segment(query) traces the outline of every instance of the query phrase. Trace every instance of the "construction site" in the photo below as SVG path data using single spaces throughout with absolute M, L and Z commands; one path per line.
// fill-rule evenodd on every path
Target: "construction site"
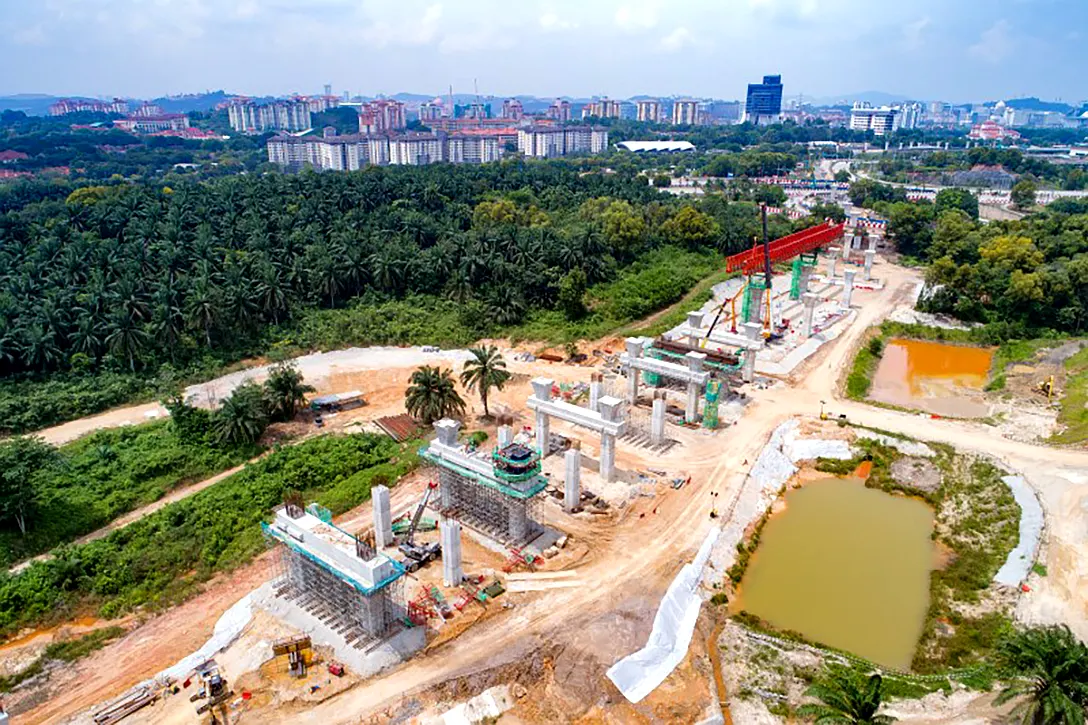
M 739 703 L 739 678 L 721 658 L 739 645 L 723 633 L 725 611 L 709 602 L 722 588 L 744 542 L 784 489 L 818 458 L 847 460 L 859 455 L 862 434 L 843 428 L 846 422 L 979 450 L 995 446 L 989 431 L 840 400 L 839 382 L 866 329 L 912 301 L 918 274 L 877 257 L 882 231 L 829 221 L 727 258 L 728 280 L 714 288 L 712 299 L 661 336 L 614 338 L 587 343 L 584 363 L 552 362 L 528 345 L 505 350 L 514 378 L 491 398 L 495 419 L 441 419 L 426 427 L 421 468 L 398 481 L 372 487 L 369 502 L 336 518 L 320 506 L 293 495 L 261 526 L 268 552 L 206 592 L 155 619 L 87 661 L 65 692 L 24 710 L 25 722 L 166 723 L 212 722 L 251 723 L 700 722 L 779 723 L 767 707 Z M 1014 606 L 1085 625 L 1088 611 L 1070 592 L 1088 592 L 1088 581 L 1076 570 L 1078 535 L 1058 525 L 1047 546 L 1050 575 Z M 405 376 L 388 383 L 376 373 L 346 376 L 318 402 L 373 395 L 367 406 L 323 415 L 326 427 L 357 426 L 396 434 Z M 1007 468 L 1050 478 L 1032 484 L 1045 502 L 1073 495 L 1069 486 L 1045 489 L 1081 460 L 1071 452 L 1054 453 L 1045 469 L 1026 470 L 1048 454 L 1026 444 L 1008 444 Z M 955 722 L 977 703 L 964 701 L 960 710 L 919 722 Z M 129 662 L 122 677 L 96 668 L 107 660 Z

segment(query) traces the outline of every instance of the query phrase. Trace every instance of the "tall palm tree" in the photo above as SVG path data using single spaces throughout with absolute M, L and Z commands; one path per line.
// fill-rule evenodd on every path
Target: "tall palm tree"
M 882 701 L 882 676 L 874 673 L 866 681 L 855 671 L 842 667 L 833 667 L 828 669 L 825 676 L 811 685 L 805 694 L 817 698 L 821 702 L 802 705 L 798 710 L 799 714 L 813 719 L 817 725 L 884 725 L 895 722 L 895 717 L 877 714 Z
M 1083 725 L 1088 715 L 1088 646 L 1078 640 L 1066 625 L 1022 629 L 1008 636 L 998 648 L 997 657 L 1000 667 L 1007 675 L 1006 685 L 994 703 L 1002 704 L 1019 697 L 1025 697 L 1012 711 L 1020 723 L 1035 725 Z
M 466 361 L 460 376 L 461 383 L 469 390 L 476 390 L 479 394 L 483 405 L 485 418 L 490 418 L 488 406 L 488 392 L 493 388 L 501 391 L 511 377 L 511 373 L 505 369 L 507 364 L 495 346 L 474 347 L 469 350 L 473 357 Z
M 293 418 L 301 405 L 305 402 L 305 395 L 314 391 L 313 387 L 304 383 L 303 375 L 293 363 L 283 362 L 276 365 L 271 369 L 268 377 L 264 384 L 266 407 L 270 417 L 274 420 L 289 420 Z
M 463 415 L 466 406 L 456 389 L 454 379 L 449 371 L 430 366 L 422 366 L 411 375 L 410 384 L 406 391 L 405 403 L 408 413 L 425 424 L 430 424 L 442 418 Z

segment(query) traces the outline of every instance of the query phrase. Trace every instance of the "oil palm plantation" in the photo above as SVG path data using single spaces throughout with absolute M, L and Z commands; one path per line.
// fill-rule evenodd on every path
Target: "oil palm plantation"
M 450 371 L 431 366 L 422 366 L 411 375 L 405 398 L 405 406 L 409 414 L 423 423 L 428 425 L 439 419 L 463 415 L 466 406 L 456 389 L 455 382 Z
M 476 391 L 480 396 L 484 410 L 484 416 L 489 419 L 488 396 L 491 389 L 502 390 L 511 377 L 511 373 L 505 369 L 506 364 L 497 347 L 492 346 L 470 348 L 471 358 L 465 362 L 460 378 L 462 384 L 466 389 Z
M 824 677 L 811 685 L 805 694 L 816 698 L 821 702 L 802 705 L 798 711 L 801 715 L 810 718 L 818 725 L 884 725 L 895 722 L 894 717 L 878 714 L 882 699 L 882 676 L 874 673 L 866 680 L 858 673 L 848 668 L 834 667 L 828 669 Z
M 243 445 L 255 443 L 261 436 L 267 427 L 268 419 L 263 389 L 255 383 L 249 382 L 238 386 L 229 398 L 225 399 L 222 405 L 212 416 L 212 429 L 216 442 L 221 445 Z
M 1006 685 L 994 703 L 1002 704 L 1018 698 L 1023 698 L 1012 711 L 1016 721 L 1028 725 L 1083 725 L 1088 717 L 1088 645 L 1078 640 L 1066 625 L 1019 630 L 1006 638 L 998 648 L 998 664 L 1007 675 Z

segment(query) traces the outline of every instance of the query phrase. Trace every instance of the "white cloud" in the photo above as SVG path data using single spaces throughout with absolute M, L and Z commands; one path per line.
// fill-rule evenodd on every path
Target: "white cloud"
M 546 32 L 550 32 L 570 30 L 578 28 L 579 24 L 560 17 L 555 11 L 547 10 L 539 18 L 539 27 Z
M 973 57 L 982 61 L 995 64 L 1009 56 L 1013 49 L 1014 41 L 1010 34 L 1010 25 L 1006 19 L 1000 19 L 981 34 L 979 41 L 968 48 L 968 54 Z
M 906 24 L 903 28 L 903 43 L 907 50 L 918 50 L 924 43 L 924 36 L 925 32 L 932 23 L 930 16 L 923 16 L 917 20 Z
M 370 43 L 379 48 L 383 47 L 401 45 L 416 46 L 430 44 L 438 38 L 443 9 L 440 4 L 428 6 L 421 17 L 409 13 L 391 21 L 383 19 L 376 20 L 363 30 L 363 37 Z
M 658 49 L 664 52 L 671 53 L 677 52 L 681 50 L 685 47 L 695 43 L 695 39 L 692 33 L 685 27 L 678 27 L 658 42 Z
M 617 10 L 614 17 L 616 25 L 624 31 L 642 31 L 654 28 L 659 23 L 659 12 L 663 2 L 659 0 L 643 0 L 622 5 Z

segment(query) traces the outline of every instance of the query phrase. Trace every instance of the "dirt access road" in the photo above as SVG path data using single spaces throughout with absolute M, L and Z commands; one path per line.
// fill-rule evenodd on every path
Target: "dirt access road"
M 716 437 L 681 429 L 681 443 L 662 457 L 620 447 L 620 467 L 682 468 L 692 473 L 692 484 L 656 500 L 634 502 L 614 524 L 593 527 L 575 520 L 562 521 L 574 536 L 592 541 L 592 553 L 579 565 L 579 578 L 592 584 L 578 589 L 556 590 L 474 628 L 453 640 L 387 674 L 309 709 L 290 707 L 261 716 L 265 722 L 350 723 L 386 712 L 403 698 L 456 678 L 515 663 L 541 648 L 553 645 L 582 649 L 577 669 L 568 675 L 569 682 L 584 682 L 614 696 L 602 683 L 605 668 L 643 643 L 629 639 L 615 645 L 604 636 L 598 652 L 586 651 L 585 640 L 634 597 L 643 604 L 646 620 L 635 629 L 644 638 L 660 595 L 684 562 L 689 560 L 713 522 L 708 516 L 715 499 L 730 501 L 744 481 L 747 468 L 778 423 L 797 415 L 816 416 L 822 399 L 861 423 L 926 439 L 945 440 L 961 448 L 988 453 L 1000 452 L 1011 465 L 1026 464 L 1031 484 L 1051 488 L 1059 500 L 1073 489 L 1063 476 L 1072 465 L 1088 469 L 1088 454 L 1008 442 L 986 426 L 930 419 L 837 400 L 837 384 L 866 328 L 884 318 L 896 305 L 908 299 L 916 281 L 915 273 L 885 264 L 879 268 L 888 284 L 883 292 L 856 291 L 859 320 L 799 369 L 786 387 L 751 391 L 752 400 L 740 424 Z M 177 637 L 170 626 L 176 616 L 172 611 L 76 667 L 80 673 L 47 704 L 21 718 L 28 722 L 55 721 L 163 669 L 194 648 L 191 637 Z M 1039 607 L 1032 613 L 1041 619 L 1064 619 L 1082 630 L 1085 617 L 1062 589 L 1083 581 L 1084 550 L 1072 549 L 1085 535 L 1051 522 L 1047 563 L 1066 555 L 1070 561 L 1050 589 L 1039 591 L 1054 608 Z M 217 589 L 182 606 L 209 634 L 217 616 L 252 587 L 262 560 L 236 573 L 237 581 L 224 581 Z M 615 703 L 615 717 L 646 718 L 653 695 L 638 706 Z M 565 367 L 526 363 L 515 366 L 519 372 L 557 377 Z M 1065 485 L 1044 481 L 1043 476 L 1066 480 Z M 146 652 L 132 643 L 136 635 L 146 646 Z M 1053 546 L 1053 538 L 1065 532 L 1066 539 Z M 118 662 L 126 662 L 122 672 L 115 671 Z M 129 667 L 125 655 L 138 659 Z M 1052 493 L 1042 494 L 1049 505 Z

